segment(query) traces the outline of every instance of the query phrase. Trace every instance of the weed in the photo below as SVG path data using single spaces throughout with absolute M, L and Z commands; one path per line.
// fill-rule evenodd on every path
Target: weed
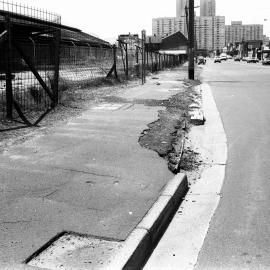
M 43 96 L 43 89 L 39 87 L 35 86 L 30 86 L 28 89 L 32 97 L 36 103 L 41 103 Z

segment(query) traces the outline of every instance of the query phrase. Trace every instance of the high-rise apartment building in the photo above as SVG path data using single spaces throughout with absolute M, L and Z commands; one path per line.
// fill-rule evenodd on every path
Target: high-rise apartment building
M 187 5 L 187 1 L 189 0 L 176 0 L 176 17 L 186 16 L 185 15 L 185 6 Z
M 213 50 L 217 50 L 221 51 L 225 46 L 226 45 L 225 40 L 225 16 L 214 16 L 213 18 L 212 16 L 213 33 L 212 31 L 213 37 Z
M 214 0 L 200 0 L 200 16 L 205 17 L 211 17 L 216 16 L 216 1 Z
M 225 39 L 226 45 L 233 43 L 232 44 L 238 43 L 243 41 L 258 40 L 263 40 L 263 25 L 259 24 L 252 24 L 244 25 L 243 26 L 242 21 L 233 21 L 232 20 L 231 25 L 226 25 L 226 37 Z
M 201 0 L 201 17 L 195 17 L 195 34 L 196 48 L 200 50 L 205 50 L 209 51 L 218 50 L 222 50 L 225 45 L 225 16 L 215 16 L 216 12 L 216 5 L 215 0 Z M 185 7 L 188 0 L 176 0 L 177 13 L 177 17 L 170 17 L 154 18 L 152 21 L 152 34 L 159 37 L 165 37 L 179 31 L 187 37 L 187 30 L 185 12 Z
M 212 50 L 213 46 L 213 30 L 212 17 L 201 17 L 201 16 L 195 18 L 195 36 L 196 36 L 195 40 L 197 49 L 202 50 Z
M 186 36 L 187 36 L 187 31 L 186 27 L 185 18 L 183 17 L 162 17 L 160 18 L 156 18 L 152 19 L 152 33 L 154 36 L 165 37 L 179 31 Z
M 210 17 L 208 16 L 204 17 L 200 16 L 195 18 L 195 25 L 196 41 L 196 45 L 197 49 L 202 50 L 212 51 L 213 50 L 222 50 L 225 45 L 225 17 L 223 16 L 218 16 Z

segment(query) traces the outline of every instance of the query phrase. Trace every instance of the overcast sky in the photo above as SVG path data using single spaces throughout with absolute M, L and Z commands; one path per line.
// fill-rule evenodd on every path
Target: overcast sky
M 58 13 L 62 16 L 62 23 L 71 26 L 81 29 L 85 32 L 94 34 L 100 37 L 111 41 L 120 34 L 130 33 L 140 33 L 142 29 L 146 29 L 148 35 L 151 35 L 152 18 L 159 17 L 165 17 L 175 16 L 176 12 L 176 0 L 77 0 L 73 1 L 47 0 L 18 0 L 18 2 L 41 8 Z M 217 8 L 217 15 L 222 15 L 226 17 L 226 24 L 230 24 L 231 20 L 241 20 L 245 23 L 255 23 L 264 24 L 265 32 L 269 37 L 270 33 L 270 0 L 216 0 Z M 199 0 L 195 0 L 195 4 L 199 5 Z M 268 18 L 268 22 L 263 20 Z

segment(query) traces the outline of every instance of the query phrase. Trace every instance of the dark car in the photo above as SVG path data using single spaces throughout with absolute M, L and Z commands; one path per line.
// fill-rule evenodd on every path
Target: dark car
M 264 59 L 262 62 L 262 65 L 270 65 L 270 59 L 266 59 L 268 58 Z
M 199 56 L 197 61 L 198 65 L 203 64 L 203 65 L 206 64 L 206 60 L 203 56 Z
M 241 57 L 240 56 L 236 56 L 234 59 L 234 61 L 239 61 L 240 62 L 241 61 Z
M 250 57 L 247 59 L 247 63 L 255 63 L 259 62 L 258 58 L 254 57 Z

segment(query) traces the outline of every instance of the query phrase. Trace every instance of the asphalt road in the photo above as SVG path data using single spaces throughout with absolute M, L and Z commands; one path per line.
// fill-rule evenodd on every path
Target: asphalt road
M 224 126 L 228 141 L 228 160 L 222 195 L 219 206 L 211 222 L 209 230 L 198 258 L 195 270 L 208 269 L 270 269 L 270 258 L 269 254 L 270 242 L 270 135 L 270 67 L 258 64 L 248 64 L 244 62 L 234 62 L 230 60 L 221 64 L 209 60 L 202 73 L 201 80 L 211 86 Z

